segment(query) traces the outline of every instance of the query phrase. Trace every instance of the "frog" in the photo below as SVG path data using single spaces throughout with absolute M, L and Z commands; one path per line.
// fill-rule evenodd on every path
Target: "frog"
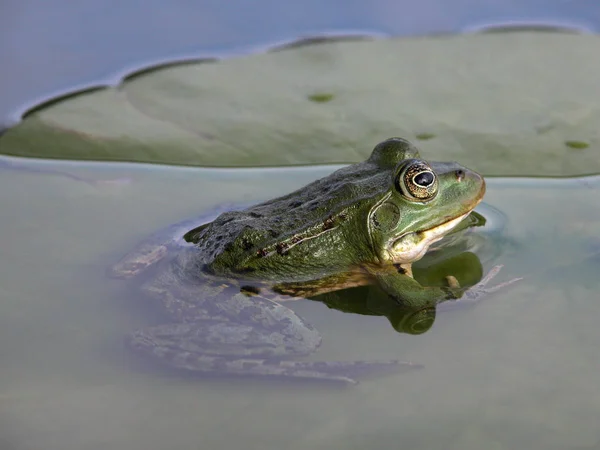
M 164 323 L 134 331 L 126 339 L 132 349 L 174 369 L 200 374 L 271 377 L 327 381 L 355 384 L 362 377 L 420 365 L 409 361 L 389 360 L 320 361 L 301 359 L 317 350 L 321 342 L 321 334 L 288 305 L 289 301 L 307 299 L 355 287 L 375 285 L 395 304 L 411 311 L 417 318 L 444 302 L 476 302 L 517 279 L 489 287 L 488 283 L 502 268 L 496 265 L 477 285 L 463 286 L 449 273 L 445 286 L 423 286 L 413 278 L 412 264 L 421 259 L 431 247 L 464 223 L 485 195 L 486 185 L 482 175 L 455 162 L 436 162 L 423 159 L 415 145 L 403 138 L 393 137 L 378 143 L 365 161 L 349 165 L 288 194 L 239 210 L 223 212 L 209 222 L 193 219 L 179 223 L 143 241 L 109 269 L 110 276 L 127 279 L 147 274 L 138 288 L 166 317 Z M 420 329 L 416 319 L 409 328 Z

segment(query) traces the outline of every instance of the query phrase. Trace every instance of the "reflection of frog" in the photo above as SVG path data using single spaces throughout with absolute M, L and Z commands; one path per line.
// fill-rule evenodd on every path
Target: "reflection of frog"
M 292 193 L 240 211 L 223 213 L 212 222 L 197 227 L 181 236 L 183 225 L 175 228 L 178 240 L 146 241 L 112 268 L 112 275 L 127 278 L 135 275 L 160 260 L 156 273 L 141 288 L 167 312 L 170 323 L 134 332 L 129 339 L 132 347 L 175 367 L 200 372 L 279 376 L 335 380 L 350 382 L 362 374 L 393 368 L 397 361 L 318 362 L 289 360 L 290 356 L 305 355 L 316 349 L 321 339 L 317 331 L 281 303 L 286 297 L 307 298 L 351 287 L 374 284 L 388 295 L 390 300 L 413 310 L 430 309 L 439 303 L 464 296 L 479 297 L 487 280 L 469 289 L 460 287 L 454 277 L 448 277 L 447 286 L 423 286 L 412 277 L 412 263 L 423 257 L 430 245 L 440 240 L 461 222 L 481 200 L 485 191 L 485 183 L 480 175 L 455 163 L 427 162 L 421 159 L 416 148 L 402 138 L 392 138 L 377 145 L 367 161 L 343 168 Z
M 465 306 L 464 301 L 456 302 L 445 302 L 423 307 L 413 307 L 398 302 L 376 284 L 371 284 L 329 292 L 310 298 L 324 303 L 331 308 L 350 313 L 365 315 L 383 316 L 387 317 L 394 329 L 400 333 L 421 334 L 429 330 L 435 321 L 437 311 L 441 309 L 451 309 L 459 305 Z M 481 280 L 482 274 L 482 267 L 480 259 L 474 253 L 466 251 L 453 255 L 454 249 L 446 249 L 434 257 L 428 253 L 418 266 L 413 269 L 414 278 L 422 284 L 430 286 L 436 285 L 444 287 L 447 283 L 447 273 L 453 273 L 455 277 L 468 284 L 474 284 Z M 469 297 L 467 305 L 479 301 L 481 297 L 477 295 Z M 492 278 L 499 268 L 497 265 L 487 276 Z M 495 286 L 487 291 L 497 290 Z

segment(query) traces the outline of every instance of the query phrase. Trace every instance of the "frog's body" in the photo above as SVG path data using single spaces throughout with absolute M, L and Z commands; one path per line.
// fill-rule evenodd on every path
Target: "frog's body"
M 277 293 L 295 297 L 308 297 L 353 286 L 376 283 L 395 300 L 417 310 L 430 308 L 443 301 L 457 299 L 467 292 L 451 278 L 447 288 L 423 287 L 412 278 L 411 263 L 421 258 L 432 243 L 441 239 L 468 215 L 484 196 L 485 183 L 480 175 L 455 163 L 434 163 L 421 160 L 417 151 L 408 141 L 392 138 L 377 145 L 368 161 L 343 168 L 292 193 L 241 211 L 225 212 L 212 221 L 186 232 L 181 245 L 173 249 L 163 240 L 144 243 L 111 269 L 114 276 L 127 277 L 135 275 L 160 260 L 156 275 L 142 287 L 144 291 L 159 302 L 170 318 L 171 323 L 135 332 L 131 337 L 132 346 L 174 366 L 200 372 L 217 372 L 340 380 L 350 382 L 363 373 L 395 366 L 396 361 L 321 362 L 288 360 L 290 356 L 308 354 L 320 344 L 320 335 L 291 310 L 267 295 L 264 287 L 267 283 Z M 183 235 L 184 225 L 177 228 L 178 238 Z

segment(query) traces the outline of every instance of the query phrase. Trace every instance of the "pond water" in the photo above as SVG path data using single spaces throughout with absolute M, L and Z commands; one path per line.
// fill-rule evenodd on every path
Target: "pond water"
M 524 279 L 472 308 L 440 314 L 430 332 L 417 336 L 396 333 L 385 318 L 347 314 L 307 300 L 288 304 L 323 333 L 323 344 L 314 359 L 400 359 L 422 363 L 424 368 L 369 379 L 350 387 L 286 381 L 239 378 L 195 378 L 161 369 L 149 361 L 139 360 L 122 344 L 126 333 L 157 321 L 139 294 L 124 282 L 106 278 L 106 269 L 141 239 L 162 227 L 222 205 L 257 202 L 292 190 L 333 171 L 333 166 L 275 169 L 213 170 L 124 164 L 94 164 L 6 159 L 20 167 L 0 169 L 0 230 L 0 350 L 3 360 L 0 370 L 0 445 L 8 449 L 196 449 L 200 448 L 291 449 L 371 448 L 438 449 L 600 449 L 600 388 L 596 378 L 600 370 L 599 277 L 600 176 L 575 179 L 489 179 L 485 203 L 507 215 L 503 236 L 507 243 L 485 267 L 504 263 L 498 282 L 522 275 Z
M 600 450 L 600 384 L 599 270 L 600 262 L 600 176 L 565 179 L 489 178 L 483 213 L 498 209 L 503 215 L 502 242 L 485 262 L 485 271 L 503 263 L 498 283 L 516 277 L 525 278 L 474 307 L 439 314 L 431 330 L 418 336 L 397 333 L 385 317 L 348 314 L 308 300 L 288 304 L 323 334 L 323 343 L 313 360 L 398 359 L 421 363 L 424 368 L 368 379 L 352 387 L 271 379 L 188 377 L 134 356 L 123 344 L 126 333 L 161 321 L 130 283 L 107 278 L 105 270 L 144 237 L 172 223 L 229 205 L 241 205 L 264 200 L 299 187 L 336 169 L 332 166 L 233 170 L 27 160 L 1 157 L 0 164 L 0 350 L 0 448 L 58 450 L 135 449 L 385 449 L 462 450 L 489 449 Z M 57 93 L 97 83 L 115 83 L 124 74 L 149 64 L 189 56 L 232 56 L 313 34 L 377 33 L 399 35 L 468 31 L 490 24 L 536 23 L 596 31 L 600 28 L 600 6 L 594 2 L 434 0 L 424 2 L 316 0 L 284 3 L 266 0 L 255 2 L 121 1 L 117 10 L 110 2 L 50 0 L 6 0 L 0 8 L 0 127 L 15 122 L 28 107 Z M 483 235 L 490 227 L 474 231 Z

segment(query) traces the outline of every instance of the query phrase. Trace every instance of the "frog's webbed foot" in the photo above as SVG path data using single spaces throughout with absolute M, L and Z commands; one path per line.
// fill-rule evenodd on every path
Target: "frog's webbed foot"
M 503 265 L 495 265 L 480 282 L 468 288 L 464 289 L 461 289 L 456 279 L 452 276 L 447 277 L 450 289 L 462 291 L 460 296 L 452 301 L 444 302 L 439 304 L 440 309 L 450 309 L 454 307 L 471 305 L 479 302 L 489 295 L 498 291 L 514 283 L 523 279 L 522 277 L 514 278 L 505 282 L 490 287 L 486 287 L 491 280 L 496 277 L 503 267 Z
M 470 305 L 477 303 L 487 296 L 522 279 L 516 278 L 491 287 L 485 287 L 499 272 L 503 266 L 497 265 L 478 283 L 470 287 L 461 287 L 455 277 L 451 276 L 446 277 L 449 285 L 445 287 L 431 286 L 424 286 L 411 277 L 386 267 L 374 272 L 379 285 L 390 297 L 399 303 L 415 310 L 434 307 L 441 310 L 446 310 L 457 306 Z

